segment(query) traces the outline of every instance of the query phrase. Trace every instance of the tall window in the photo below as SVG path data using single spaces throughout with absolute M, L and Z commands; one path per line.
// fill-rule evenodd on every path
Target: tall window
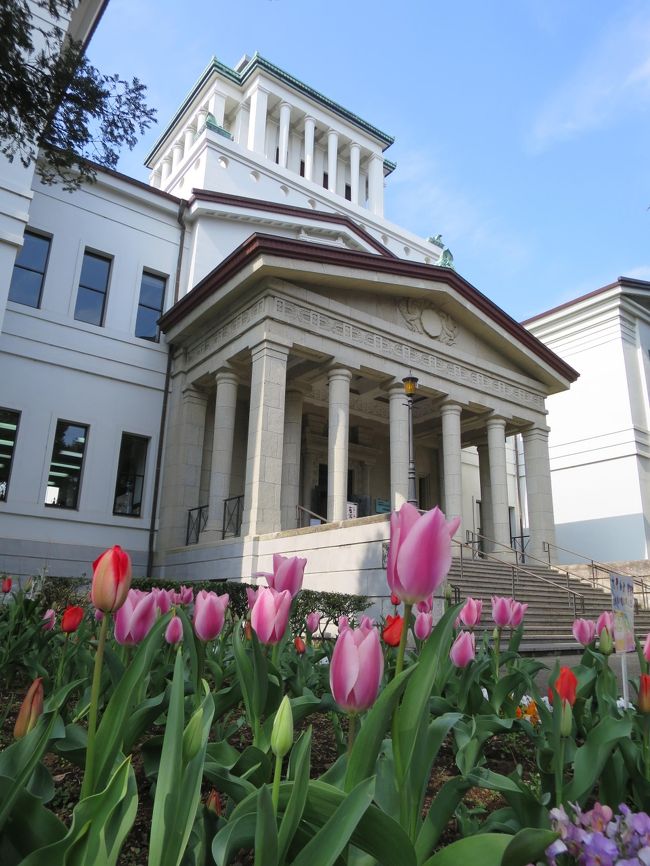
M 141 516 L 143 487 L 144 483 L 146 459 L 149 440 L 147 438 L 123 432 L 121 443 L 113 509 L 113 513 L 117 515 Z
M 111 263 L 111 259 L 89 252 L 85 252 L 83 262 L 77 297 L 74 317 L 76 320 L 99 326 L 103 325 L 105 306 Z
M 76 510 L 78 506 L 83 460 L 88 431 L 88 427 L 77 423 L 59 420 L 57 424 L 45 500 L 46 505 Z
M 23 244 L 16 258 L 9 291 L 9 300 L 36 308 L 40 307 L 42 290 L 50 248 L 50 239 L 25 230 Z
M 0 408 L 0 501 L 6 501 L 17 434 L 20 416 L 20 412 Z
M 159 333 L 157 322 L 161 315 L 163 307 L 166 282 L 165 278 L 143 271 L 135 331 L 135 336 L 152 341 L 158 341 Z

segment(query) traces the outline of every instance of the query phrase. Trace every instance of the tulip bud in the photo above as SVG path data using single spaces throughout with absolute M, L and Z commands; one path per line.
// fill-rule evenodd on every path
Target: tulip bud
M 252 629 L 250 621 L 247 620 L 244 624 L 244 635 L 246 640 L 250 641 L 252 638 Z
M 600 633 L 599 644 L 599 649 L 602 654 L 607 656 L 612 653 L 614 648 L 613 645 L 612 635 L 610 631 L 607 627 L 604 627 Z
M 181 618 L 175 615 L 171 619 L 165 631 L 165 639 L 167 643 L 174 645 L 180 642 L 183 637 L 183 624 Z
M 67 634 L 75 632 L 78 628 L 84 616 L 84 609 L 79 606 L 68 606 L 64 612 L 61 621 L 61 628 L 63 632 Z
M 560 723 L 560 737 L 566 737 L 570 736 L 572 728 L 572 718 L 573 720 L 571 703 L 567 700 L 562 700 Z
M 203 717 L 204 712 L 202 707 L 199 707 L 191 717 L 183 733 L 182 750 L 183 760 L 184 766 L 194 758 L 201 748 L 202 740 Z
M 285 695 L 276 713 L 271 734 L 271 748 L 275 756 L 282 759 L 290 750 L 293 744 L 293 721 L 292 710 L 289 698 Z
M 91 598 L 94 606 L 105 613 L 117 611 L 125 602 L 131 583 L 131 561 L 128 554 L 117 545 L 105 551 L 93 564 L 94 573 L 92 583 Z
M 43 702 L 44 694 L 42 682 L 42 678 L 35 679 L 29 688 L 20 708 L 14 727 L 14 738 L 20 739 L 29 733 L 35 726 L 43 711 Z
M 308 634 L 313 635 L 318 629 L 320 625 L 321 615 L 320 611 L 313 611 L 307 615 L 306 620 L 306 625 Z
M 392 592 L 390 596 L 390 601 L 393 606 L 398 606 L 401 602 L 400 598 Z
M 306 647 L 304 640 L 300 636 L 296 636 L 294 640 L 294 644 L 297 654 L 301 655 L 305 653 Z
M 211 789 L 205 804 L 207 810 L 220 817 L 223 813 L 223 805 L 218 791 L 214 788 Z
M 646 674 L 641 674 L 640 679 L 638 702 L 638 710 L 643 714 L 650 714 L 650 675 Z
M 399 615 L 388 615 L 382 633 L 382 639 L 388 646 L 396 647 L 400 644 L 404 619 Z
M 645 661 L 650 663 L 650 633 L 647 634 L 643 647 L 643 654 Z
M 42 628 L 49 631 L 53 629 L 55 624 L 56 619 L 56 615 L 54 609 L 50 608 L 45 613 L 42 618 Z
M 10 592 L 12 588 L 12 577 L 4 577 L 2 580 L 2 591 L 4 595 Z

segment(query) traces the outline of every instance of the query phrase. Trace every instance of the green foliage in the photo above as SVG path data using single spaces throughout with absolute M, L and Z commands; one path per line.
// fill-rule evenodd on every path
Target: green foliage
M 99 72 L 85 57 L 81 43 L 65 37 L 64 20 L 79 5 L 78 0 L 36 0 L 36 5 L 47 13 L 41 17 L 36 15 L 27 0 L 5 0 L 0 7 L 0 151 L 11 161 L 17 156 L 26 167 L 39 156 L 37 170 L 44 183 L 62 181 L 65 189 L 76 189 L 84 182 L 96 179 L 96 167 L 89 160 L 111 169 L 116 167 L 122 145 L 133 148 L 137 140 L 154 121 L 155 112 L 145 106 L 145 86 L 135 78 L 130 82 Z

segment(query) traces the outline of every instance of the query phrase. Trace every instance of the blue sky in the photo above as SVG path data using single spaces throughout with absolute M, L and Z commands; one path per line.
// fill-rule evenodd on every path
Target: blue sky
M 404 0 L 399 4 L 365 0 L 111 0 L 89 49 L 90 60 L 104 71 L 139 77 L 148 87 L 150 104 L 158 109 L 158 122 L 132 153 L 124 153 L 119 169 L 145 181 L 144 156 L 213 55 L 229 65 L 255 51 L 395 137 L 395 143 L 385 154 L 399 165 L 386 184 L 385 216 L 424 237 L 440 232 L 453 253 L 458 271 L 515 318 L 522 319 L 613 281 L 619 274 L 650 279 L 650 4 L 636 0 L 445 0 Z

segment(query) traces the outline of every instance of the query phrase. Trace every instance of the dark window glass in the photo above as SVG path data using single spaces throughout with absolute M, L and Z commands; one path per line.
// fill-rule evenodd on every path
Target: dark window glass
M 84 257 L 76 303 L 74 318 L 79 321 L 83 321 L 94 325 L 103 326 L 106 296 L 110 272 L 111 260 L 86 251 Z
M 304 177 L 305 171 L 305 164 L 304 160 L 300 160 L 300 164 L 299 173 L 301 177 Z
M 6 501 L 17 434 L 20 416 L 19 412 L 0 408 L 0 501 Z
M 113 509 L 113 513 L 117 515 L 140 516 L 142 507 L 142 497 L 145 473 L 146 458 L 149 440 L 147 438 L 123 432 L 120 451 Z
M 351 200 L 351 185 L 346 183 L 345 186 L 345 199 L 350 200 Z
M 159 337 L 157 322 L 161 315 L 163 307 L 166 279 L 144 271 L 142 277 L 139 302 L 134 336 L 152 341 L 157 341 Z
M 40 306 L 41 295 L 50 247 L 50 239 L 30 232 L 25 231 L 23 245 L 16 258 L 9 291 L 9 300 L 36 308 Z
M 59 420 L 57 424 L 45 500 L 46 505 L 72 509 L 76 509 L 78 505 L 83 459 L 88 431 L 87 426 L 71 422 Z
M 327 189 L 328 187 L 328 173 L 324 171 L 323 176 L 323 187 Z

